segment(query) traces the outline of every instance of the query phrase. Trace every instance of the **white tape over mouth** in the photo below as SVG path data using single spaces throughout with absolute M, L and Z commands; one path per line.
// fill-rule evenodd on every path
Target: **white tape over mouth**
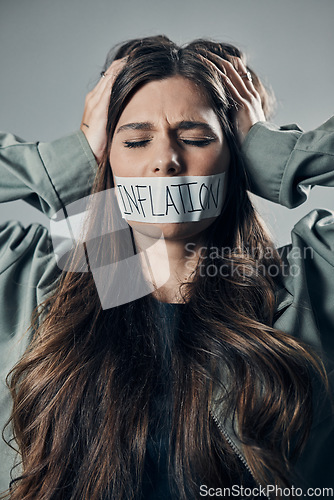
M 171 223 L 192 222 L 220 215 L 223 205 L 223 190 L 225 173 L 206 176 L 138 177 L 121 177 L 115 176 L 115 185 L 119 207 L 123 218 L 129 221 L 134 221 L 150 223 Z

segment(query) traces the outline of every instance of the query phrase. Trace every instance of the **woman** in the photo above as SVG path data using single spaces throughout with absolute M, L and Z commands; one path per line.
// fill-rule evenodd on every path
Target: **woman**
M 328 486 L 330 465 L 323 440 L 333 439 L 333 422 L 330 406 L 318 406 L 325 393 L 322 364 L 304 340 L 319 348 L 316 304 L 322 309 L 321 342 L 332 347 L 325 333 L 334 318 L 309 288 L 303 296 L 300 289 L 307 275 L 298 256 L 283 254 L 284 262 L 296 261 L 301 274 L 284 276 L 283 264 L 255 214 L 246 191 L 248 186 L 239 146 L 253 123 L 264 119 L 261 103 L 266 111 L 266 94 L 256 75 L 244 66 L 235 47 L 198 40 L 181 49 L 163 36 L 125 43 L 116 53 L 115 60 L 128 59 L 111 65 L 89 98 L 81 127 L 100 160 L 93 189 L 96 193 L 112 188 L 116 177 L 173 179 L 224 174 L 223 206 L 220 215 L 190 222 L 143 223 L 129 220 L 133 244 L 139 255 L 162 240 L 167 253 L 170 275 L 161 287 L 154 286 L 161 275 L 160 244 L 151 258 L 153 293 L 116 307 L 102 308 L 92 265 L 89 273 L 63 272 L 53 289 L 56 265 L 49 255 L 49 241 L 44 228 L 24 233 L 10 223 L 3 230 L 11 249 L 22 255 L 21 242 L 31 237 L 24 253 L 26 282 L 50 294 L 34 323 L 35 334 L 26 352 L 11 373 L 10 385 L 14 402 L 12 425 L 22 458 L 22 474 L 13 482 L 11 498 L 198 498 L 201 485 L 212 487 L 272 485 L 301 487 L 313 475 L 310 484 L 316 487 L 319 470 L 323 475 L 319 486 Z M 322 236 L 314 244 L 316 255 L 306 271 L 325 279 L 332 270 L 332 254 L 323 262 L 318 256 L 332 223 L 328 213 L 319 212 L 312 222 Z M 70 174 L 59 169 L 55 174 L 55 191 L 43 198 L 45 183 L 37 192 L 44 207 L 61 208 L 55 194 L 67 205 L 81 189 L 67 186 Z M 284 173 L 286 183 L 313 184 L 304 161 L 295 161 Z M 112 86 L 104 144 L 93 122 L 104 118 L 91 110 L 104 102 Z M 262 178 L 267 175 L 267 183 L 276 189 L 281 180 L 269 164 L 264 176 L 250 178 L 256 191 L 263 189 Z M 103 263 L 106 240 L 113 250 L 115 239 L 108 238 L 98 243 L 94 262 Z M 87 242 L 101 210 L 95 197 L 91 209 Z M 322 161 L 314 175 L 321 184 L 328 180 L 328 162 Z M 104 235 L 112 232 L 111 212 L 104 210 Z M 289 187 L 288 203 L 297 204 L 302 195 Z M 15 185 L 8 160 L 7 188 Z M 305 243 L 299 233 L 293 247 L 302 249 Z M 12 281 L 19 269 L 8 265 Z M 64 200 L 60 189 L 69 188 Z M 29 305 L 41 300 L 34 295 Z M 310 229 L 309 220 L 300 227 Z M 317 450 L 310 450 L 316 438 Z M 322 137 L 333 137 L 324 130 Z M 29 200 L 36 204 L 36 195 Z

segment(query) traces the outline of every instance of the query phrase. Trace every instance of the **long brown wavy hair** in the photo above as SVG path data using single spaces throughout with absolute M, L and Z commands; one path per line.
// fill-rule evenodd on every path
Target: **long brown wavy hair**
M 69 500 L 133 499 L 140 491 L 154 395 L 159 387 L 169 386 L 173 404 L 170 416 L 168 459 L 170 486 L 178 499 L 197 498 L 201 482 L 213 486 L 227 485 L 242 475 L 244 469 L 211 415 L 214 388 L 219 387 L 222 407 L 226 415 L 234 415 L 235 430 L 242 444 L 243 452 L 253 476 L 259 484 L 289 485 L 291 480 L 291 462 L 301 451 L 307 439 L 312 419 L 311 375 L 314 370 L 324 376 L 320 361 L 301 341 L 273 328 L 277 303 L 275 294 L 280 278 L 268 272 L 270 265 L 280 269 L 281 261 L 253 208 L 247 192 L 247 180 L 239 149 L 233 122 L 234 104 L 214 67 L 198 56 L 213 52 L 228 60 L 233 56 L 244 57 L 238 49 L 230 45 L 199 39 L 181 48 L 163 36 L 128 41 L 108 55 L 106 69 L 113 60 L 129 55 L 128 61 L 114 83 L 108 114 L 107 134 L 108 140 L 103 160 L 97 171 L 93 192 L 103 191 L 113 186 L 109 154 L 115 127 L 130 97 L 145 83 L 180 75 L 196 83 L 206 95 L 220 122 L 231 152 L 229 187 L 224 209 L 206 234 L 207 254 L 200 260 L 192 282 L 182 288 L 185 299 L 178 335 L 171 344 L 168 374 L 161 371 L 165 355 L 161 345 L 161 328 L 157 326 L 155 311 L 158 302 L 149 295 L 127 304 L 103 310 L 91 273 L 62 272 L 51 297 L 43 303 L 33 321 L 34 336 L 28 350 L 11 372 L 8 381 L 13 399 L 11 423 L 21 459 L 21 473 L 11 482 L 11 500 Z M 250 69 L 267 115 L 269 111 L 268 96 L 257 75 Z M 224 276 L 208 271 L 223 266 Z M 215 255 L 209 248 L 231 249 Z M 106 226 L 111 225 L 109 212 L 105 211 Z

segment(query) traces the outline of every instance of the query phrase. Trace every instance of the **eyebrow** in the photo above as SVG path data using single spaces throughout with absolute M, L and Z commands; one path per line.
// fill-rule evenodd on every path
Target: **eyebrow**
M 205 122 L 195 121 L 182 121 L 178 123 L 174 128 L 181 130 L 188 130 L 199 129 L 204 130 L 214 135 L 216 135 L 211 126 Z M 155 129 L 154 123 L 148 122 L 133 122 L 135 123 L 130 123 L 123 125 L 119 127 L 116 133 L 117 134 L 123 131 L 130 130 L 139 130 L 150 131 Z

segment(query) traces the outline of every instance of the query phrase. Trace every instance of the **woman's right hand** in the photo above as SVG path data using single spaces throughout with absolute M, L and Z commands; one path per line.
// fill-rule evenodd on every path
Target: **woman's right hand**
M 123 67 L 128 57 L 122 58 L 124 59 L 115 60 L 101 78 L 98 83 L 87 95 L 85 101 L 85 106 L 80 128 L 85 135 L 88 142 L 96 158 L 97 162 L 100 162 L 107 140 L 106 131 L 108 108 L 113 84 L 117 76 Z

